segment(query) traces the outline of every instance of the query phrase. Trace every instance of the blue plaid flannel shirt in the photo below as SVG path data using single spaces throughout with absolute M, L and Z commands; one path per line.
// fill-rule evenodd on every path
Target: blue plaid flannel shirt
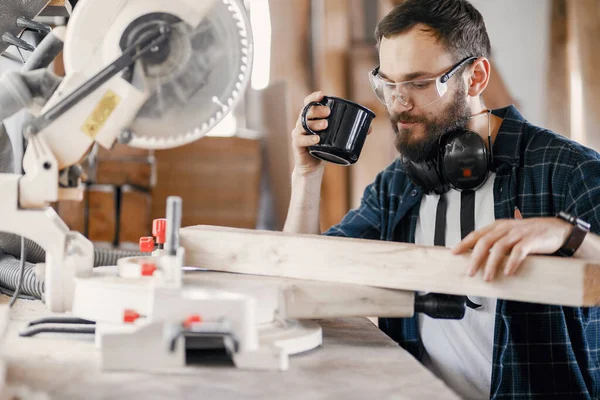
M 493 362 L 490 399 L 568 398 L 600 399 L 600 308 L 577 308 L 498 300 L 495 320 Z M 524 218 L 555 216 L 561 210 L 574 214 L 590 223 L 592 232 L 600 234 L 600 155 L 594 151 L 547 130 L 528 123 L 513 105 L 492 112 L 503 120 L 494 144 L 494 166 L 497 170 L 494 185 L 494 213 L 496 219 L 513 218 L 514 207 L 518 207 Z M 406 242 L 413 243 L 422 192 L 412 183 L 397 160 L 378 175 L 375 181 L 366 188 L 360 207 L 349 212 L 340 223 L 326 231 L 326 235 Z M 418 329 L 418 317 L 408 318 L 381 318 L 379 324 L 381 329 L 420 361 L 424 351 Z

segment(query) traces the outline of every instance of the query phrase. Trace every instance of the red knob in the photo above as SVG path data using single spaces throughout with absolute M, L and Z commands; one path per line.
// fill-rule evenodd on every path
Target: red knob
M 152 234 L 155 238 L 157 244 L 164 244 L 166 240 L 166 226 L 167 220 L 165 219 L 154 219 L 153 221 L 152 230 Z
M 132 323 L 140 317 L 140 314 L 138 313 L 134 310 L 129 309 L 125 309 L 123 313 L 123 322 L 126 323 Z
M 202 320 L 201 316 L 197 314 L 193 314 L 188 316 L 183 323 L 183 326 L 186 328 L 192 327 L 190 326 L 193 325 L 193 324 L 202 322 Z
M 144 276 L 152 276 L 157 269 L 156 265 L 152 263 L 143 263 L 141 267 L 141 275 Z
M 141 237 L 139 241 L 139 246 L 140 252 L 147 253 L 151 253 L 154 249 L 154 238 L 152 237 Z

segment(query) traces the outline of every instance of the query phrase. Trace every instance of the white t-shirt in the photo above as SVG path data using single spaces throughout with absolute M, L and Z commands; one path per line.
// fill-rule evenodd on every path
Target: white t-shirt
M 464 399 L 488 399 L 490 394 L 496 303 L 496 299 L 469 296 L 470 300 L 483 306 L 477 309 L 467 308 L 463 320 L 445 320 L 433 319 L 423 314 L 419 314 L 419 330 L 426 353 L 423 360 L 424 365 Z M 422 245 L 434 245 L 435 221 L 439 195 L 427 195 L 422 198 L 415 236 L 415 243 Z M 495 174 L 491 174 L 482 188 L 475 192 L 475 230 L 494 222 L 494 208 L 493 187 Z M 447 202 L 446 247 L 452 247 L 461 240 L 460 221 L 461 192 L 451 190 L 445 194 Z M 472 279 L 483 279 L 479 276 Z

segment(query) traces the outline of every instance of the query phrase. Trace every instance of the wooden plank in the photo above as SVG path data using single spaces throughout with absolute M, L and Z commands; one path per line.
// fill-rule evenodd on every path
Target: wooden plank
M 283 307 L 284 318 L 303 319 L 353 317 L 376 315 L 384 317 L 410 317 L 414 315 L 414 307 L 415 297 L 413 292 L 350 284 L 312 281 L 312 280 L 271 277 L 208 271 L 187 272 L 184 276 L 184 284 L 189 287 L 198 286 L 245 293 L 250 289 L 271 290 L 282 293 Z
M 568 136 L 570 131 L 570 107 L 566 106 L 570 103 L 569 78 L 567 59 L 568 38 L 567 31 L 567 21 L 566 0 L 552 0 L 551 9 L 550 34 L 549 52 L 547 82 L 547 98 L 546 102 L 547 110 L 546 115 L 547 127 L 557 133 Z
M 314 89 L 310 84 L 311 75 L 309 35 L 310 37 L 310 28 L 311 0 L 269 0 L 272 33 L 271 44 L 271 87 L 266 89 L 263 94 L 265 114 L 269 113 L 269 103 L 277 98 L 279 91 L 283 92 L 284 101 L 278 104 L 276 109 L 286 107 L 286 114 L 277 114 L 264 121 L 266 133 L 267 159 L 275 205 L 275 229 L 281 230 L 287 215 L 287 208 L 291 194 L 291 175 L 294 165 L 294 161 L 291 143 L 291 132 L 294 128 L 299 114 L 303 106 L 303 99 Z M 277 161 L 273 161 L 279 165 L 277 172 L 272 173 L 272 151 L 277 151 Z M 278 128 L 280 124 L 284 124 L 284 128 Z M 277 133 L 270 129 L 280 129 Z M 273 145 L 278 147 L 273 150 Z M 249 105 L 249 109 L 254 105 Z
M 103 184 L 119 186 L 128 184 L 134 186 L 145 188 L 150 188 L 154 186 L 156 180 L 154 163 L 149 159 L 145 160 L 139 159 L 97 159 L 95 167 L 95 176 L 94 183 L 99 184 Z
M 598 50 L 598 43 L 600 39 L 600 3 L 596 0 L 567 1 L 567 18 L 569 53 L 568 52 L 570 87 L 571 96 L 569 103 L 563 102 L 565 107 L 570 107 L 571 115 L 571 138 L 600 152 L 600 135 L 598 131 L 600 120 L 600 78 L 597 70 L 600 63 L 600 54 Z
M 65 68 L 64 63 L 63 52 L 61 51 L 56 57 L 54 60 L 53 65 L 54 73 L 59 76 L 64 77 L 65 75 Z
M 288 127 L 289 120 L 287 103 L 286 86 L 283 82 L 277 82 L 261 91 L 252 92 L 250 95 L 254 96 L 247 106 L 246 110 L 248 123 L 254 125 L 254 129 L 264 131 L 267 174 L 269 181 L 269 186 L 274 209 L 272 212 L 274 217 L 272 229 L 280 231 L 283 227 L 286 219 L 291 195 L 291 175 L 294 163 L 290 158 L 289 151 L 291 147 L 291 137 Z
M 115 142 L 112 148 L 107 149 L 99 145 L 97 147 L 97 151 L 95 155 L 96 159 L 108 160 L 108 159 L 112 160 L 117 159 L 122 160 L 137 159 L 140 161 L 147 161 L 150 156 L 151 158 L 154 154 L 152 150 L 145 149 L 132 147 L 121 143 Z
M 71 3 L 67 0 L 50 0 L 46 7 L 40 12 L 40 16 L 51 17 L 66 17 L 70 16 L 73 10 Z
M 105 242 L 113 244 L 115 242 L 117 213 L 116 208 L 116 192 L 114 187 L 109 185 L 90 185 L 88 188 L 88 237 L 91 241 L 100 242 Z
M 288 135 L 293 129 L 303 105 L 303 100 L 313 88 L 309 85 L 311 74 L 309 48 L 310 50 L 309 37 L 311 0 L 270 0 L 269 4 L 271 15 L 272 32 L 271 53 L 275 56 L 271 57 L 271 82 L 286 82 L 286 100 L 289 118 L 286 131 Z M 290 148 L 288 148 L 290 160 L 294 160 Z
M 119 244 L 126 243 L 138 243 L 141 236 L 151 236 L 151 203 L 152 197 L 150 193 L 139 190 L 129 185 L 121 187 L 120 199 L 119 222 Z
M 351 40 L 354 43 L 358 42 L 358 43 L 366 41 L 365 35 L 366 31 L 365 27 L 366 23 L 366 17 L 364 11 L 364 0 L 347 0 L 347 4 L 349 12 L 348 18 Z
M 387 167 L 398 155 L 394 145 L 394 136 L 385 106 L 377 100 L 368 82 L 368 74 L 378 63 L 377 51 L 373 44 L 355 44 L 349 52 L 350 99 L 369 108 L 377 114 L 372 123 L 372 133 L 367 137 L 358 162 L 350 168 L 350 207 L 355 208 L 359 206 L 365 187 L 375 180 L 378 173 Z
M 86 231 L 86 200 L 82 201 L 71 201 L 65 200 L 57 202 L 57 212 L 61 219 L 66 223 L 70 230 L 75 230 L 85 235 Z M 87 196 L 86 192 L 83 196 Z
M 412 244 L 345 238 L 340 238 L 201 226 L 184 228 L 180 230 L 180 243 L 186 250 L 186 264 L 221 271 L 367 285 L 388 288 L 475 296 L 494 297 L 511 300 L 572 306 L 591 306 L 600 304 L 600 264 L 590 261 L 541 256 L 528 257 L 516 275 L 507 277 L 500 273 L 492 283 L 482 280 L 481 272 L 475 277 L 469 277 L 466 273 L 469 261 L 468 255 L 453 256 L 447 248 L 420 246 Z
M 315 86 L 329 96 L 347 97 L 347 53 L 350 43 L 349 14 L 346 0 L 313 0 L 312 16 L 313 32 L 312 45 L 314 65 Z M 321 192 L 321 229 L 325 230 L 340 222 L 349 209 L 349 171 L 347 167 L 326 163 Z
M 291 318 L 301 319 L 351 317 L 360 316 L 397 317 L 412 317 L 414 313 L 414 293 L 409 291 L 388 289 L 375 287 L 324 282 L 310 282 L 313 284 L 299 283 L 292 284 L 284 290 L 284 297 L 286 314 Z
M 175 149 L 156 151 L 157 169 L 157 186 L 153 189 L 152 208 L 153 218 L 164 218 L 167 197 L 174 194 L 183 198 L 183 225 L 208 224 L 247 228 L 255 228 L 258 214 L 262 160 L 260 141 L 233 137 L 206 137 L 193 143 Z

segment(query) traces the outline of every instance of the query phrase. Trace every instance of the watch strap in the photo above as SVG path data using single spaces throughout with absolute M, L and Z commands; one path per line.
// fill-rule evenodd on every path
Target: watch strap
M 589 232 L 590 226 L 587 222 L 581 220 L 574 216 L 564 212 L 561 212 L 556 216 L 562 219 L 571 224 L 573 228 L 570 234 L 565 241 L 559 250 L 559 254 L 569 257 L 573 256 L 573 255 L 581 245 L 587 233 Z

